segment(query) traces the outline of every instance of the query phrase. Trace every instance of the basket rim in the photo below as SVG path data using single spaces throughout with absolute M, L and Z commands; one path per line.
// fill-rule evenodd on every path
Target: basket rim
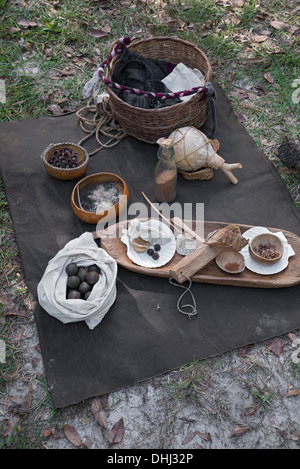
M 131 104 L 127 103 L 117 96 L 113 91 L 107 84 L 106 86 L 106 90 L 109 94 L 113 96 L 113 99 L 115 99 L 120 102 L 123 106 L 127 107 L 136 111 L 139 110 L 144 113 L 153 113 L 153 111 L 157 112 L 158 113 L 164 113 L 170 109 L 174 110 L 174 108 L 178 108 L 179 106 L 183 106 L 189 104 L 193 104 L 191 100 L 199 99 L 200 95 L 200 93 L 199 92 L 194 94 L 189 100 L 163 107 L 157 108 L 147 109 L 131 105 Z M 115 110 L 114 108 L 114 112 L 116 112 Z
M 208 70 L 205 76 L 207 82 L 212 79 L 212 67 L 206 54 L 196 45 L 190 42 L 180 38 L 176 36 L 158 36 L 144 39 L 137 41 L 133 41 L 127 46 L 129 50 L 142 43 L 150 43 L 155 41 L 174 42 L 185 44 L 185 45 L 194 49 L 202 55 L 206 62 L 208 67 Z M 153 113 L 153 111 L 164 113 L 170 108 L 174 109 L 187 104 L 191 105 L 193 100 L 197 99 L 202 98 L 204 92 L 195 92 L 194 94 L 190 95 L 190 99 L 181 102 L 173 105 L 150 109 L 140 108 L 127 103 L 116 95 L 113 90 L 109 85 L 105 83 L 105 88 L 109 95 L 123 106 L 135 110 L 139 109 L 143 112 L 148 113 Z M 113 71 L 111 67 L 107 67 L 105 76 L 110 79 L 112 75 Z M 110 50 L 111 51 L 113 47 L 118 41 L 113 41 L 115 42 L 111 43 Z M 142 90 L 147 92 L 147 90 Z M 202 87 L 205 88 L 205 85 Z

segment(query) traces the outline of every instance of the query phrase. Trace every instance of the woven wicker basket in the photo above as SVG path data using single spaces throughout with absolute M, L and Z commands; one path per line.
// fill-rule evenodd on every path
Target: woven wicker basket
M 119 98 L 110 87 L 106 85 L 106 90 L 110 97 L 110 106 L 115 118 L 128 134 L 140 140 L 150 143 L 156 143 L 159 138 L 166 137 L 177 128 L 189 125 L 199 128 L 205 121 L 208 115 L 209 107 L 207 100 L 201 91 L 196 93 L 188 100 L 178 104 L 155 109 L 145 109 L 132 106 Z M 128 50 L 135 52 L 148 58 L 159 59 L 171 62 L 177 64 L 181 62 L 191 68 L 196 68 L 201 71 L 205 78 L 205 83 L 210 82 L 212 75 L 212 68 L 206 55 L 196 46 L 186 41 L 172 37 L 156 37 L 132 43 L 128 46 Z M 107 63 L 106 78 L 111 80 L 115 65 L 120 58 L 117 54 L 112 60 Z M 116 43 L 111 44 L 111 52 Z

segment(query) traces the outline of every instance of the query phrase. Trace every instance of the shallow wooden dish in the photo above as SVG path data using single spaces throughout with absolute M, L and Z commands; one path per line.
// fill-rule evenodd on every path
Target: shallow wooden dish
M 272 234 L 268 233 L 263 233 L 256 236 L 250 241 L 249 246 L 249 252 L 252 258 L 259 263 L 268 264 L 277 262 L 283 255 L 283 246 L 281 240 L 276 236 Z M 273 259 L 268 259 L 261 256 L 259 254 L 256 250 L 257 250 L 261 244 L 267 244 L 269 243 L 275 245 L 276 250 L 279 254 L 279 256 Z
M 89 156 L 87 152 L 84 148 L 77 144 L 68 142 L 64 142 L 60 143 L 54 143 L 49 145 L 43 152 L 41 156 L 45 168 L 48 173 L 52 176 L 58 179 L 65 180 L 72 180 L 77 179 L 83 176 L 87 169 L 89 162 Z M 77 153 L 78 153 L 80 165 L 75 168 L 60 168 L 49 164 L 49 160 L 53 151 L 62 149 L 65 145 L 70 148 Z
M 273 232 L 282 232 L 295 252 L 294 256 L 290 257 L 288 265 L 283 271 L 272 275 L 260 275 L 246 268 L 243 272 L 236 274 L 230 274 L 221 270 L 214 260 L 193 275 L 191 280 L 194 282 L 257 288 L 279 288 L 288 287 L 300 284 L 300 237 L 293 233 L 282 229 L 267 228 Z M 121 241 L 122 229 L 127 228 L 128 220 L 111 226 L 104 230 L 97 231 L 93 233 L 95 239 L 100 238 L 102 247 L 116 260 L 119 266 L 140 274 L 159 277 L 170 278 L 170 272 L 178 263 L 183 258 L 177 252 L 169 263 L 156 269 L 144 268 L 135 264 L 128 258 L 126 245 Z M 204 221 L 204 237 L 206 238 L 208 234 L 227 225 L 229 223 Z M 239 225 L 242 234 L 249 229 L 253 227 L 252 225 Z M 193 229 L 197 228 L 195 222 Z
M 230 250 L 225 250 L 218 254 L 215 260 L 219 268 L 225 272 L 232 274 L 236 274 L 241 272 L 244 271 L 245 267 L 245 260 L 243 255 L 239 252 L 234 251 Z
M 118 217 L 118 215 L 127 207 L 129 196 L 129 190 L 125 181 L 117 175 L 113 173 L 106 173 L 97 173 L 86 177 L 77 183 L 73 189 L 71 196 L 71 206 L 76 216 L 86 223 L 95 224 L 105 217 L 105 220 L 108 221 Z M 80 193 L 83 189 L 87 189 L 103 182 L 115 182 L 117 187 L 121 194 L 119 202 L 112 207 L 102 212 L 93 212 L 87 211 L 81 208 L 79 203 Z M 77 197 L 79 192 L 79 198 Z

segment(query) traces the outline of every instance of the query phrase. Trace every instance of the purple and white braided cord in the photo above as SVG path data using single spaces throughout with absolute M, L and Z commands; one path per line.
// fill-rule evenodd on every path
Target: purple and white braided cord
M 205 99 L 208 92 L 208 87 L 206 86 L 193 87 L 187 90 L 167 93 L 162 93 L 160 92 L 156 93 L 142 90 L 126 86 L 119 84 L 107 79 L 104 75 L 104 70 L 107 65 L 107 59 L 105 59 L 100 65 L 98 69 L 98 73 L 100 80 L 104 82 L 109 88 L 113 89 L 117 89 L 133 94 L 142 95 L 146 97 L 151 99 L 156 98 L 163 100 L 173 99 L 175 97 L 179 97 L 179 98 L 197 93 L 198 92 L 202 92 L 204 96 L 200 99 Z M 115 45 L 110 56 L 110 60 L 123 51 L 124 49 L 131 41 L 129 37 L 120 38 Z

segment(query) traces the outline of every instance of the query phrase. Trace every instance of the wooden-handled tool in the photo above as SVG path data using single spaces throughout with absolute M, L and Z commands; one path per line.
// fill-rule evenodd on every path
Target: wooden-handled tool
M 197 272 L 207 265 L 212 260 L 224 249 L 230 249 L 238 251 L 249 242 L 240 234 L 240 231 L 237 225 L 231 224 L 217 231 L 206 241 L 201 246 L 181 260 L 169 271 L 172 278 L 174 278 L 177 282 L 182 283 L 193 276 Z
M 204 244 L 191 253 L 186 256 L 176 264 L 174 268 L 170 270 L 171 277 L 175 279 L 180 284 L 184 282 L 189 278 L 190 278 L 197 272 L 204 267 L 219 254 L 222 250 L 222 248 L 217 248 L 211 245 Z

